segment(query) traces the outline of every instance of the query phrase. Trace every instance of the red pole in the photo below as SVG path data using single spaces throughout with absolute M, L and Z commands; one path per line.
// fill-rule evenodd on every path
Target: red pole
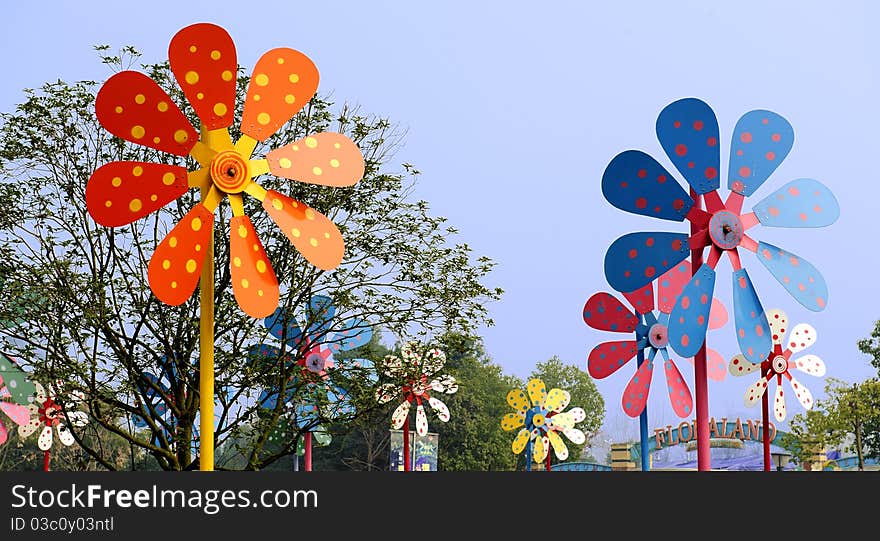
M 697 458 L 698 471 L 711 471 L 711 463 L 708 418 L 707 358 L 705 341 L 694 358 L 694 362 L 696 414 Z M 691 250 L 691 257 L 692 275 L 696 273 L 703 263 L 703 249 Z M 702 197 L 691 187 L 690 194 L 698 208 L 702 208 Z M 697 233 L 695 225 L 691 222 L 691 235 Z
M 404 452 L 403 450 L 404 458 L 404 471 L 411 471 L 410 456 L 409 431 L 409 418 L 407 417 L 404 424 L 403 433 L 403 444 Z
M 312 471 L 312 432 L 306 432 L 304 436 L 304 453 L 305 471 Z
M 43 471 L 47 471 L 46 472 L 50 471 L 49 467 L 50 461 L 50 452 L 51 451 L 48 450 L 44 451 L 44 466 Z
M 551 471 L 551 456 L 549 450 L 548 450 L 546 458 L 546 471 Z
M 769 428 L 769 404 L 768 394 L 769 392 L 769 387 L 765 392 L 762 398 L 762 436 L 764 460 L 764 471 L 772 471 L 771 462 Z

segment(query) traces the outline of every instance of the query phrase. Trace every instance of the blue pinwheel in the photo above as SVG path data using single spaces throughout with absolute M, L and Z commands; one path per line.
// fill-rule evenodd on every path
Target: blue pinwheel
M 768 243 L 755 241 L 745 232 L 757 224 L 772 227 L 827 227 L 839 217 L 839 205 L 830 190 L 815 179 L 801 178 L 789 182 L 756 204 L 749 213 L 742 213 L 743 200 L 754 193 L 785 158 L 793 146 L 794 130 L 785 118 L 768 110 L 752 110 L 741 117 L 734 128 L 728 172 L 729 195 L 724 202 L 719 194 L 720 178 L 719 126 L 713 110 L 700 99 L 688 98 L 673 102 L 661 111 L 656 124 L 657 137 L 669 158 L 688 183 L 695 197 L 691 197 L 665 168 L 649 155 L 637 150 L 627 150 L 612 158 L 602 177 L 602 193 L 611 204 L 627 212 L 674 221 L 690 221 L 691 233 L 641 232 L 627 234 L 614 241 L 605 255 L 605 276 L 612 287 L 621 292 L 636 291 L 686 258 L 692 250 L 701 255 L 703 248 L 710 247 L 708 258 L 696 271 L 677 300 L 670 316 L 669 343 L 680 356 L 693 357 L 704 343 L 715 282 L 715 268 L 722 255 L 727 253 L 733 268 L 734 321 L 739 347 L 748 361 L 759 365 L 772 349 L 771 333 L 765 314 L 749 275 L 741 265 L 738 246 L 757 254 L 759 260 L 796 300 L 812 311 L 821 311 L 828 303 L 827 285 L 818 270 L 804 259 Z

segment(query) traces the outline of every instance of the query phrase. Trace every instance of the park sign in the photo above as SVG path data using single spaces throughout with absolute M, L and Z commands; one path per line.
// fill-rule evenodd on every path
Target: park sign
M 743 422 L 740 418 L 730 421 L 724 416 L 718 423 L 713 416 L 708 423 L 709 439 L 738 439 L 744 441 L 749 440 L 757 442 L 762 441 L 763 426 L 761 420 L 747 420 Z M 683 421 L 676 427 L 668 425 L 664 428 L 654 428 L 655 451 L 667 446 L 683 444 L 696 439 L 696 419 L 689 422 Z M 772 442 L 776 437 L 776 427 L 768 421 L 769 434 L 768 439 Z

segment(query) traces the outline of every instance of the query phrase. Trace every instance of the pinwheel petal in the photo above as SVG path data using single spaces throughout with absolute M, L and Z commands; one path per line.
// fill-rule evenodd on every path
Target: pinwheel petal
M 714 330 L 723 327 L 728 321 L 728 313 L 723 303 L 716 298 L 713 298 L 710 310 L 708 330 Z
M 647 285 L 633 292 L 624 292 L 623 295 L 631 304 L 635 308 L 637 313 L 642 314 L 646 314 L 650 312 L 654 309 L 654 288 L 652 283 L 648 283 Z
M 804 408 L 808 410 L 812 408 L 814 401 L 811 392 L 797 380 L 789 374 L 788 374 L 790 382 L 798 400 Z
M 715 349 L 707 347 L 707 374 L 708 378 L 717 381 L 721 381 L 725 379 L 727 372 L 723 356 L 717 351 Z M 689 360 L 693 363 L 693 357 Z
M 341 330 L 335 333 L 329 342 L 328 347 L 335 353 L 341 351 L 348 351 L 360 347 L 369 343 L 373 334 L 372 328 L 368 321 L 361 318 L 353 318 L 342 323 Z
M 586 442 L 586 438 L 584 432 L 579 429 L 573 428 L 565 429 L 564 428 L 563 432 L 569 439 L 573 444 L 580 445 Z
M 615 372 L 631 360 L 637 354 L 637 343 L 634 339 L 624 341 L 615 341 L 602 343 L 594 347 L 591 351 L 588 358 L 588 370 L 592 378 L 601 379 L 607 377 Z
M 568 448 L 562 439 L 556 431 L 551 431 L 547 433 L 547 435 L 550 444 L 558 460 L 563 461 L 567 459 L 569 455 Z
M 796 353 L 808 348 L 817 340 L 817 334 L 815 328 L 808 324 L 804 323 L 800 323 L 793 328 L 791 334 L 788 339 L 788 348 L 792 353 Z
M 457 392 L 458 386 L 454 377 L 449 375 L 444 375 L 431 381 L 430 384 L 431 389 L 440 392 L 448 394 L 453 394 Z
M 653 158 L 644 152 L 629 149 L 615 156 L 606 168 L 602 180 L 602 192 L 606 199 L 617 208 L 631 213 L 674 221 L 682 221 L 694 205 L 694 201 L 669 172 Z
M 528 399 L 525 392 L 519 389 L 514 389 L 507 392 L 506 399 L 507 403 L 518 413 L 524 413 L 529 407 Z
M 709 105 L 697 98 L 685 98 L 672 103 L 665 107 L 658 117 L 656 128 L 658 138 L 667 155 L 692 188 L 700 195 L 719 188 L 720 184 L 719 172 L 720 164 L 719 128 L 715 113 Z
M 8 435 L 7 430 L 5 426 L 1 421 L 0 424 L 0 444 L 4 444 L 7 440 L 8 439 Z
M 777 385 L 775 394 L 774 403 L 774 415 L 777 421 L 784 421 L 786 417 L 786 408 L 783 389 L 781 385 Z
M 416 409 L 416 431 L 418 435 L 423 436 L 427 434 L 428 430 L 428 426 L 427 417 L 423 405 L 419 404 Z
M 693 276 L 680 294 L 670 315 L 670 322 L 668 328 L 669 344 L 681 357 L 694 357 L 704 343 L 708 324 L 715 283 L 716 272 L 706 264 L 703 264 Z
M 811 311 L 822 311 L 826 306 L 828 298 L 828 290 L 825 280 L 819 272 L 812 264 L 796 255 L 765 242 L 760 242 L 757 251 L 758 258 L 767 269 L 785 288 L 793 298 Z
M 598 330 L 626 333 L 634 332 L 639 322 L 637 317 L 631 312 L 615 297 L 605 292 L 593 294 L 586 302 L 583 311 L 583 320 L 591 327 Z
M 53 439 L 51 426 L 44 426 L 38 438 L 38 449 L 45 451 L 51 448 Z
M 336 225 L 325 216 L 304 204 L 272 190 L 268 190 L 267 194 L 263 201 L 264 208 L 273 220 L 304 257 L 315 266 L 323 270 L 332 270 L 340 264 L 344 253 L 344 241 Z
M 27 373 L 19 367 L 15 361 L 4 353 L 0 352 L 0 381 L 5 384 L 5 389 L 14 403 L 25 405 L 32 401 L 36 393 L 35 384 L 29 378 Z
M 664 354 L 664 367 L 667 385 L 667 389 L 672 407 L 675 414 L 682 418 L 686 417 L 692 413 L 693 409 L 693 402 L 691 393 L 680 372 L 674 362 L 670 360 Z M 665 354 L 665 349 L 659 350 Z
M 42 424 L 38 418 L 33 418 L 28 421 L 27 424 L 21 425 L 18 428 L 18 434 L 21 439 L 25 439 L 35 432 Z
M 767 356 L 772 348 L 772 343 L 769 325 L 763 309 L 746 270 L 742 269 L 733 272 L 734 318 L 738 343 L 741 351 L 749 362 L 760 364 Z
M 663 313 L 670 314 L 673 309 L 677 299 L 691 278 L 691 265 L 689 260 L 685 259 L 660 276 L 658 283 L 659 310 Z
M 30 413 L 27 407 L 25 406 L 9 402 L 2 401 L 0 404 L 0 408 L 16 425 L 21 426 L 26 425 L 30 418 Z M 2 398 L 7 398 L 10 396 L 6 391 L 6 387 L 3 388 Z
M 233 290 L 237 302 L 244 312 L 253 318 L 263 318 L 272 314 L 278 306 L 279 296 L 278 282 L 262 244 L 248 216 L 233 216 L 230 221 L 230 267 Z
M 269 316 L 264 319 L 264 325 L 269 331 L 271 335 L 280 340 L 286 340 L 287 344 L 297 349 L 303 338 L 303 334 L 296 321 L 284 308 L 279 307 Z
M 172 72 L 203 125 L 210 130 L 228 127 L 233 123 L 235 108 L 237 61 L 235 44 L 224 28 L 208 23 L 198 23 L 186 27 L 178 31 L 171 40 L 169 48 L 169 59 Z
M 97 117 L 103 127 L 119 138 L 165 152 L 186 157 L 198 141 L 198 134 L 182 112 L 164 90 L 159 87 L 157 83 L 144 74 L 134 71 L 122 71 L 112 76 L 103 84 L 96 97 L 95 104 Z
M 767 319 L 772 335 L 772 344 L 782 346 L 785 341 L 785 336 L 788 329 L 788 322 L 786 313 L 784 311 L 777 309 L 772 309 L 767 312 Z
M 545 408 L 551 411 L 559 413 L 563 411 L 568 405 L 571 399 L 571 394 L 567 391 L 553 388 L 548 394 L 548 396 L 545 402 Z
M 756 204 L 752 209 L 761 225 L 772 227 L 809 228 L 824 227 L 833 224 L 839 217 L 839 205 L 833 193 L 823 184 L 813 179 L 801 178 L 789 182 Z
M 766 391 L 767 387 L 767 381 L 765 378 L 761 377 L 758 381 L 751 385 L 745 392 L 744 399 L 745 406 L 751 407 L 759 402 Z
M 826 367 L 821 358 L 815 355 L 810 354 L 791 361 L 791 364 L 797 369 L 813 376 L 820 377 L 824 376 L 826 372 Z
M 505 431 L 510 431 L 520 427 L 524 426 L 525 418 L 523 414 L 519 413 L 508 413 L 503 416 L 500 424 L 501 428 Z
M 575 424 L 579 423 L 586 419 L 586 413 L 584 409 L 580 407 L 575 407 L 568 411 L 571 418 Z
M 631 417 L 638 417 L 644 409 L 647 402 L 653 371 L 653 360 L 646 360 L 638 369 L 625 388 L 621 402 L 625 413 Z
M 36 402 L 41 403 L 45 402 L 47 400 L 48 396 L 43 385 L 37 382 L 34 382 L 35 396 Z
M 552 429 L 564 430 L 573 428 L 576 423 L 574 415 L 570 412 L 562 412 L 547 418 Z
M 527 384 L 527 390 L 532 406 L 542 406 L 547 396 L 546 386 L 542 380 L 536 378 L 530 380 Z
M 319 75 L 316 65 L 303 53 L 289 48 L 275 48 L 263 54 L 254 67 L 247 93 L 241 123 L 241 132 L 257 140 L 263 141 L 273 134 L 305 106 L 314 95 L 318 87 Z
M 684 234 L 663 232 L 638 232 L 624 235 L 613 242 L 606 253 L 604 264 L 606 278 L 615 291 L 630 292 L 645 286 L 683 260 L 689 255 L 688 235 Z
M 448 408 L 445 403 L 438 399 L 434 397 L 429 397 L 429 404 L 436 413 L 439 420 L 443 422 L 448 422 L 450 418 L 450 414 Z
M 344 187 L 355 185 L 364 176 L 365 164 L 359 148 L 346 135 L 330 132 L 322 132 L 304 138 L 271 151 L 266 156 L 270 172 L 275 176 L 323 186 Z
M 526 428 L 522 428 L 517 434 L 512 443 L 512 450 L 514 454 L 520 454 L 525 448 L 529 441 L 530 437 L 530 431 Z
M 740 118 L 735 127 L 732 139 L 728 178 L 728 189 L 748 197 L 753 194 L 782 162 L 791 150 L 794 140 L 794 130 L 785 118 L 773 112 L 764 110 L 755 110 L 747 113 Z
M 82 427 L 88 424 L 88 416 L 85 412 L 79 411 L 76 411 L 68 413 L 68 418 L 72 426 L 77 427 Z
M 75 441 L 74 437 L 72 433 L 68 427 L 62 424 L 58 424 L 57 429 L 59 439 L 63 445 L 67 446 L 71 446 Z
M 410 402 L 405 400 L 396 408 L 392 415 L 392 429 L 398 429 L 402 428 L 408 417 L 410 409 Z
M 384 404 L 392 400 L 396 395 L 396 387 L 392 384 L 384 384 L 380 385 L 376 392 L 376 396 L 379 404 Z
M 533 452 L 533 458 L 534 462 L 539 463 L 543 462 L 546 457 L 548 450 L 549 445 L 549 441 L 546 436 L 542 437 L 535 438 Z
M 184 194 L 188 190 L 187 170 L 182 167 L 141 162 L 110 162 L 95 170 L 88 181 L 85 192 L 87 208 L 90 215 L 97 223 L 109 227 L 114 227 L 129 224 L 159 209 Z
M 190 210 L 166 236 L 154 252 L 148 267 L 148 277 L 150 286 L 153 292 L 163 303 L 174 306 L 180 305 L 190 298 L 199 280 L 206 251 L 210 244 L 213 227 L 213 214 L 201 203 Z

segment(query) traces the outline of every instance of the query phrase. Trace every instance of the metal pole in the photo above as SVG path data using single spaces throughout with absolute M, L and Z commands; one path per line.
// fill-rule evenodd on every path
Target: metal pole
M 711 462 L 708 419 L 707 357 L 705 340 L 694 358 L 695 376 L 695 408 L 697 432 L 697 455 L 698 471 L 711 471 Z M 703 250 L 691 250 L 691 259 L 692 275 L 696 273 L 703 263 Z M 690 194 L 698 208 L 702 208 L 702 197 L 691 187 Z M 695 224 L 691 223 L 691 235 L 697 233 Z
M 766 389 L 762 399 L 762 435 L 764 466 L 764 471 L 772 471 L 770 447 L 769 414 L 769 401 L 768 397 L 769 389 Z
M 200 362 L 199 366 L 200 374 L 199 384 L 200 434 L 200 471 L 214 471 L 214 428 L 213 424 L 214 416 L 214 234 L 212 226 L 207 246 L 199 282 L 200 302 Z M 201 199 L 204 200 L 208 192 L 204 188 L 201 192 Z M 203 127 L 202 132 L 203 140 L 207 136 L 208 130 Z

